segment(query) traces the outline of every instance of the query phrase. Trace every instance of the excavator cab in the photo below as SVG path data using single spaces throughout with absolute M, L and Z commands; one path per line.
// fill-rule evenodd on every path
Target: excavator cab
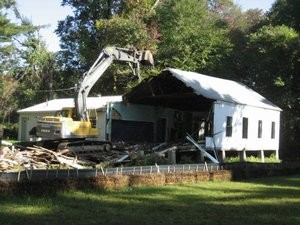
M 97 128 L 97 119 L 98 121 L 96 109 L 92 109 L 88 110 L 88 119 L 85 121 L 76 121 L 76 117 L 75 108 L 64 108 L 60 111 L 56 112 L 55 116 L 46 116 L 39 120 L 37 126 L 37 136 L 46 139 L 62 139 L 83 138 L 96 137 L 100 134 Z
M 61 117 L 70 118 L 74 119 L 74 114 L 75 116 L 74 112 L 75 112 L 74 108 L 63 108 L 62 110 L 58 111 L 55 113 L 55 117 Z

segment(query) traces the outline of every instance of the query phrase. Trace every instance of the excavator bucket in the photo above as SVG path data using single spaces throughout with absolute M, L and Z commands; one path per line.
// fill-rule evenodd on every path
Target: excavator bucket
M 145 66 L 154 66 L 154 61 L 153 56 L 150 50 L 146 50 L 144 51 L 143 51 L 141 56 L 140 63 Z

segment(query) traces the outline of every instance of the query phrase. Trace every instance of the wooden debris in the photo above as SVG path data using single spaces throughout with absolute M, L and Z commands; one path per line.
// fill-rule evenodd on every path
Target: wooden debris
M 58 167 L 62 168 L 63 167 L 81 169 L 87 166 L 95 167 L 98 163 L 114 164 L 118 165 L 143 160 L 144 158 L 153 154 L 157 155 L 162 158 L 166 158 L 168 157 L 167 153 L 171 151 L 181 152 L 190 151 L 195 151 L 196 147 L 190 144 L 180 143 L 170 145 L 166 143 L 162 143 L 158 145 L 150 144 L 131 144 L 123 142 L 113 144 L 113 149 L 108 151 L 100 149 L 99 151 L 94 151 L 96 150 L 75 152 L 71 149 L 64 148 L 57 151 L 53 151 L 39 146 L 26 147 L 14 146 L 5 147 L 0 150 L 0 171 L 17 171 L 28 168 L 39 169 L 45 169 Z
M 7 171 L 16 170 L 20 168 L 47 168 L 52 165 L 61 165 L 78 169 L 84 168 L 84 165 L 96 165 L 90 161 L 84 160 L 78 160 L 76 156 L 72 157 L 68 156 L 70 155 L 69 151 L 64 150 L 60 152 L 55 152 L 48 149 L 43 148 L 39 146 L 34 146 L 32 147 L 27 147 L 26 150 L 12 150 L 7 147 L 0 151 L 0 171 Z

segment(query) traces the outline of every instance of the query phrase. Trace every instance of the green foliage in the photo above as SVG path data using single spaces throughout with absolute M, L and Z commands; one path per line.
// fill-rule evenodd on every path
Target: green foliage
M 265 162 L 268 163 L 278 163 L 282 161 L 277 159 L 276 160 L 276 156 L 273 152 L 269 157 L 265 157 Z
M 63 68 L 76 68 L 80 75 L 91 66 L 101 50 L 103 49 L 102 40 L 103 36 L 96 31 L 96 24 L 98 20 L 111 18 L 114 15 L 119 13 L 122 7 L 122 1 L 108 0 L 93 0 L 88 2 L 75 0 L 63 0 L 62 5 L 72 6 L 74 15 L 67 16 L 65 20 L 59 21 L 56 32 L 61 39 L 62 40 L 60 56 Z
M 0 9 L 5 8 L 9 8 L 15 5 L 16 3 L 16 1 L 14 0 L 2 0 L 0 3 Z
M 18 82 L 12 78 L 11 78 L 8 76 L 4 75 L 0 75 L 1 82 L 0 83 L 1 84 L 0 87 L 1 92 L 0 99 L 0 117 L 2 120 L 2 122 L 6 122 L 9 121 L 9 116 L 18 106 L 16 102 L 15 103 L 14 95 L 18 86 Z
M 235 157 L 228 157 L 223 161 L 226 163 L 233 163 L 240 162 L 240 158 L 237 156 Z
M 15 1 L 11 0 L 6 0 L 0 3 L 0 74 L 7 73 L 13 68 L 15 64 L 18 64 L 19 59 L 17 59 L 18 55 L 18 48 L 21 46 L 18 46 L 18 41 L 14 41 L 16 40 L 25 33 L 36 29 L 36 27 L 23 22 L 19 25 L 13 23 L 8 19 L 7 12 L 14 10 L 17 15 L 18 11 L 15 7 Z
M 300 17 L 299 13 L 300 9 L 300 4 L 299 0 L 277 0 L 273 5 L 269 13 L 268 12 L 268 16 L 270 20 L 273 25 L 285 25 L 290 27 L 298 31 L 299 33 L 300 29 Z
M 40 38 L 40 37 L 33 34 L 28 35 L 26 41 L 24 41 L 23 46 L 26 47 L 26 51 L 21 52 L 21 56 L 24 62 L 17 70 L 16 76 L 17 76 L 21 83 L 22 96 L 23 100 L 26 99 L 26 103 L 30 102 L 32 104 L 33 102 L 38 103 L 53 98 L 53 94 L 51 91 L 55 85 L 55 76 L 58 70 L 57 65 L 55 61 L 55 54 L 48 51 L 44 42 Z M 20 106 L 24 107 L 27 105 L 20 104 Z M 34 83 L 34 86 L 30 85 Z
M 102 45 L 105 46 L 110 45 L 120 47 L 134 47 L 137 49 L 148 49 L 155 48 L 155 40 L 152 40 L 147 31 L 147 25 L 140 20 L 137 20 L 131 17 L 129 18 L 123 18 L 120 16 L 114 16 L 108 20 L 101 20 L 97 21 L 96 26 L 99 32 L 102 33 L 103 38 L 102 41 Z
M 266 164 L 267 163 L 280 163 L 281 161 L 277 159 L 276 160 L 276 156 L 273 152 L 270 156 L 264 158 Z M 251 155 L 251 156 L 246 157 L 246 162 L 259 163 L 263 162 L 262 161 L 260 157 L 255 156 Z M 225 159 L 225 163 L 233 163 L 240 162 L 240 158 L 237 156 L 235 157 L 229 157 Z
M 2 127 L 4 131 L 3 138 L 3 139 L 10 140 L 10 141 L 13 140 L 17 140 L 18 136 L 18 124 L 16 123 L 2 123 L 1 125 L 1 129 Z
M 217 22 L 220 18 L 215 18 L 214 13 L 209 11 L 207 5 L 207 1 L 201 1 L 191 0 L 185 1 L 182 0 L 178 1 L 170 1 L 169 4 L 162 4 L 157 11 L 157 18 L 159 30 L 161 34 L 161 41 L 158 48 L 159 50 L 157 58 L 162 67 L 166 66 L 175 67 L 187 70 L 196 71 L 209 71 L 230 51 L 231 45 L 228 38 L 226 38 L 226 31 L 216 26 Z
M 138 156 L 137 158 L 133 159 L 131 163 L 130 162 L 130 166 L 140 166 L 153 165 L 157 164 L 158 165 L 163 165 L 170 164 L 170 162 L 164 157 L 162 157 L 154 153 L 150 154 L 148 154 L 144 156 Z
M 284 26 L 278 26 L 274 27 L 270 26 L 265 26 L 249 36 L 249 40 L 247 48 L 248 60 L 246 65 L 248 66 L 247 75 L 248 83 L 252 83 L 252 86 L 262 94 L 268 98 L 273 100 L 273 102 L 283 109 L 282 131 L 284 135 L 283 143 L 287 145 L 294 142 L 295 146 L 300 146 L 300 140 L 296 141 L 300 119 L 300 107 L 298 98 L 298 94 L 300 90 L 299 63 L 300 50 L 299 34 L 291 28 Z
M 16 109 L 30 106 L 51 97 L 49 93 L 41 92 L 41 90 L 47 89 L 51 89 L 53 83 L 51 80 L 53 76 L 55 64 L 55 55 L 47 51 L 45 43 L 41 39 L 37 32 L 42 26 L 37 27 L 32 25 L 29 19 L 22 17 L 15 5 L 15 1 L 1 1 L 0 8 L 0 73 L 2 81 L 0 103 L 0 117 L 3 122 L 16 122 L 16 116 L 13 116 Z M 13 12 L 19 23 L 12 23 L 7 17 L 7 12 Z
M 74 16 L 68 16 L 64 21 L 60 21 L 57 30 L 58 35 L 62 38 L 62 50 L 59 54 L 59 59 L 64 70 L 69 72 L 72 71 L 70 75 L 76 80 L 93 64 L 101 50 L 107 46 L 112 46 L 132 48 L 140 50 L 147 48 L 147 49 L 156 50 L 156 41 L 153 30 L 150 24 L 152 24 L 151 15 L 151 8 L 153 1 L 148 0 L 138 1 L 114 1 L 94 0 L 89 2 L 88 4 L 73 0 L 63 1 L 63 5 L 68 5 L 74 8 Z M 123 94 L 128 84 L 137 81 L 137 78 L 132 76 L 132 72 L 128 66 L 114 66 L 112 65 L 101 78 L 101 79 L 95 86 L 90 94 L 99 94 L 99 91 L 102 95 L 113 94 Z M 143 76 L 148 76 L 142 68 Z
M 101 45 L 104 47 L 108 45 L 112 45 L 120 47 L 132 47 L 140 50 L 144 49 L 148 49 L 155 52 L 157 43 L 156 24 L 153 18 L 154 13 L 151 8 L 153 0 L 143 0 L 138 2 L 129 0 L 124 0 L 122 4 L 122 10 L 119 14 L 114 14 L 112 17 L 98 20 L 96 24 L 96 28 L 102 38 L 101 41 Z

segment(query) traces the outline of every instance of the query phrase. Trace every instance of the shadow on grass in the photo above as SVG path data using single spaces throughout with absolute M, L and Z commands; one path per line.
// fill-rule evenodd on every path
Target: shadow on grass
M 258 179 L 247 182 L 206 182 L 197 184 L 157 187 L 144 187 L 128 188 L 118 191 L 110 190 L 104 191 L 88 189 L 71 192 L 61 192 L 51 196 L 34 196 L 30 195 L 16 196 L 3 196 L 0 200 L 0 224 L 75 224 L 132 224 L 227 224 L 270 224 L 274 225 L 289 224 L 300 224 L 300 189 L 299 182 L 300 176 Z
M 253 179 L 246 182 L 260 184 L 271 186 L 275 186 L 274 185 L 282 187 L 293 188 L 299 189 L 300 187 L 300 176 L 295 175 L 293 176 L 282 176 L 265 178 L 261 178 Z

